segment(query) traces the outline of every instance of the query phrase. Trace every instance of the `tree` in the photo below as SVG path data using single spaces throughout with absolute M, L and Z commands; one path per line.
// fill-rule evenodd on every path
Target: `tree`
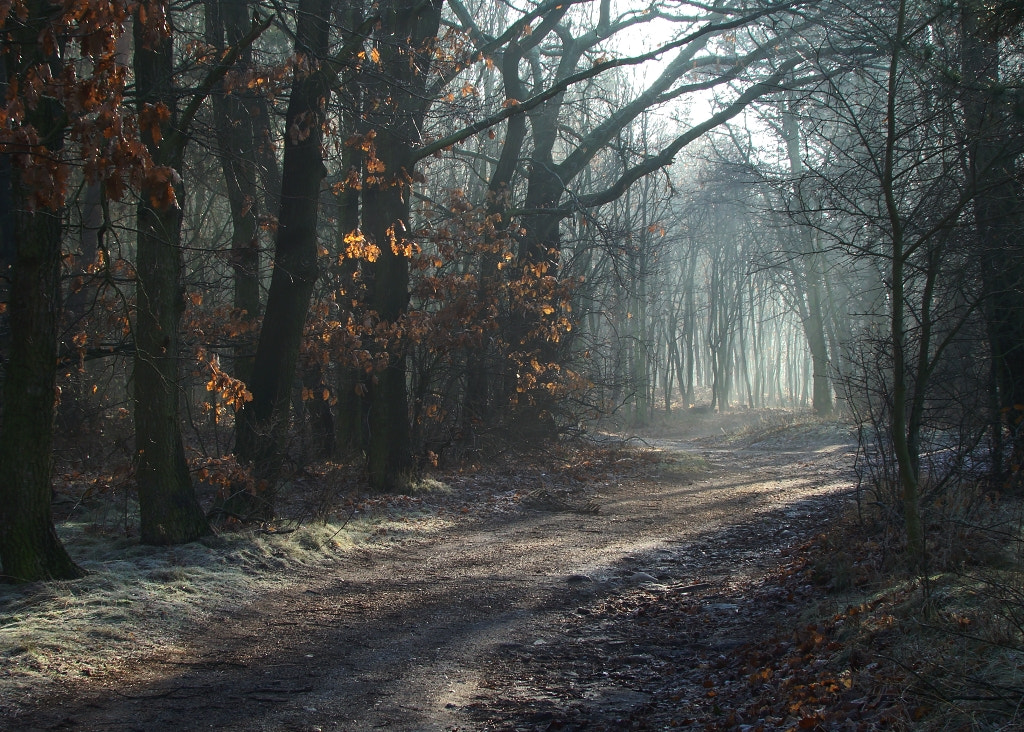
M 794 261 L 793 277 L 800 283 L 799 294 L 800 315 L 812 360 L 813 380 L 812 402 L 814 411 L 820 416 L 827 416 L 832 412 L 833 404 L 826 330 L 826 302 L 823 266 L 824 255 L 819 248 L 817 232 L 811 227 L 802 227 L 799 236 L 800 254 Z M 786 145 L 786 152 L 793 181 L 799 181 L 805 172 L 801 154 L 800 129 L 792 108 L 796 103 L 796 95 L 791 93 L 781 104 L 781 132 Z
M 179 111 L 179 91 L 175 85 L 173 38 L 167 29 L 162 5 L 139 6 L 134 25 L 134 60 L 136 99 L 144 141 L 155 165 L 144 178 L 137 207 L 136 314 L 133 330 L 135 350 L 133 377 L 133 394 L 137 455 L 136 476 L 139 498 L 142 542 L 154 544 L 174 544 L 190 542 L 210 531 L 207 519 L 196 497 L 186 461 L 180 427 L 179 324 L 186 305 L 182 284 L 182 257 L 181 236 L 184 184 L 180 175 L 190 126 L 202 103 L 235 62 L 242 49 L 247 47 L 268 27 L 269 21 L 254 18 L 247 34 L 211 66 L 185 107 Z
M 62 102 L 48 95 L 33 99 L 19 95 L 15 97 L 26 106 L 21 122 L 23 138 L 16 142 L 5 129 L 5 158 L 17 150 L 12 168 L 13 240 L 2 242 L 13 255 L 8 305 L 11 331 L 3 389 L 4 403 L 3 423 L 0 432 L 0 468 L 5 476 L 0 486 L 4 514 L 0 526 L 0 559 L 5 577 L 19 581 L 74 578 L 83 574 L 65 551 L 53 527 L 50 508 L 51 450 L 54 412 L 57 353 L 57 324 L 59 315 L 62 220 L 66 167 L 61 165 L 66 131 Z M 33 2 L 24 8 L 29 18 L 6 37 L 3 64 L 10 77 L 5 80 L 4 89 L 29 87 L 51 63 L 57 65 L 55 48 L 45 49 L 35 41 L 53 23 L 59 23 L 61 7 L 44 2 Z M 42 167 L 42 176 L 33 166 Z
M 322 148 L 327 98 L 339 71 L 328 64 L 330 1 L 326 0 L 301 0 L 298 7 L 295 43 L 297 66 L 286 116 L 280 206 L 274 252 L 274 267 L 249 385 L 254 400 L 244 406 L 238 419 L 235 452 L 242 461 L 253 464 L 261 489 L 255 508 L 264 515 L 273 513 L 274 487 L 282 460 L 289 415 L 291 390 L 312 292 L 319 275 L 317 237 L 320 186 L 326 172 Z M 355 54 L 354 45 L 344 50 L 340 64 Z
M 117 40 L 129 15 L 128 3 L 110 3 L 102 7 L 79 3 L 70 10 L 41 0 L 7 6 L 0 20 L 3 49 L 0 63 L 4 103 L 4 123 L 0 128 L 0 155 L 6 175 L 2 178 L 3 196 L 12 206 L 5 212 L 0 243 L 10 264 L 11 287 L 6 305 L 11 330 L 5 362 L 3 426 L 0 430 L 0 465 L 5 477 L 0 484 L 0 558 L 6 578 L 22 581 L 76 577 L 83 574 L 64 551 L 52 524 L 50 503 L 54 405 L 57 397 L 56 374 L 64 207 L 74 161 L 83 166 L 87 183 L 102 180 L 110 198 L 122 196 L 127 182 L 139 182 L 150 162 L 137 137 L 134 121 L 123 109 L 124 77 L 117 64 Z M 89 72 L 80 76 L 72 72 L 75 55 L 88 62 Z M 69 131 L 78 144 L 75 152 L 65 145 Z
M 150 13 L 136 16 L 134 27 L 135 48 L 133 64 L 136 78 L 138 111 L 143 120 L 143 138 L 160 173 L 147 179 L 137 206 L 136 317 L 133 330 L 135 347 L 133 379 L 134 417 L 137 456 L 136 477 L 139 498 L 142 542 L 156 544 L 187 543 L 209 532 L 205 515 L 196 498 L 186 463 L 179 422 L 179 322 L 185 306 L 181 284 L 182 254 L 180 246 L 183 188 L 179 173 L 187 138 L 175 132 L 178 123 L 172 38 L 161 29 L 163 8 L 150 6 Z
M 518 211 L 518 273 L 524 285 L 532 277 L 543 278 L 545 285 L 533 286 L 535 302 L 558 277 L 562 227 L 567 218 L 577 214 L 590 217 L 599 207 L 619 198 L 637 180 L 670 164 L 684 147 L 740 112 L 755 99 L 778 90 L 780 80 L 799 63 L 787 57 L 776 68 L 766 62 L 774 45 L 790 33 L 783 23 L 788 9 L 785 5 L 754 5 L 717 12 L 670 13 L 660 8 L 614 17 L 611 2 L 600 2 L 590 20 L 570 7 L 564 18 L 552 12 L 528 34 L 540 51 L 530 54 L 528 64 L 519 64 L 523 57 L 514 55 L 515 65 L 501 66 L 505 88 L 520 91 L 527 98 L 516 97 L 515 110 L 526 112 L 530 125 L 532 149 L 520 199 L 510 197 L 504 208 Z M 577 181 L 585 169 L 625 128 L 647 110 L 742 78 L 739 91 L 716 113 L 643 156 L 597 190 L 579 191 Z M 515 396 L 524 386 L 507 377 L 503 401 L 520 401 L 525 424 L 539 420 L 548 435 L 554 424 L 550 408 L 542 404 L 562 372 L 549 324 L 562 321 L 549 307 L 524 302 L 524 307 L 511 313 L 508 340 L 517 356 L 509 371 L 526 374 L 539 388 L 529 394 L 532 404 Z M 610 109 L 590 129 L 581 129 L 577 120 L 565 120 L 566 111 L 585 104 L 573 92 L 590 80 L 621 66 L 638 64 L 668 52 L 675 54 L 655 79 L 629 99 Z M 608 62 L 606 43 L 617 34 L 640 23 L 666 18 L 679 25 L 678 38 L 649 53 Z M 767 30 L 764 45 L 740 57 L 733 53 L 717 53 L 714 46 L 738 28 L 753 27 L 767 15 L 781 31 Z M 469 15 L 454 6 L 480 50 L 495 39 L 474 25 Z M 461 139 L 452 135 L 426 147 L 431 151 Z M 522 366 L 536 362 L 545 370 L 539 379 Z M 552 40 L 535 42 L 543 33 Z M 505 186 L 510 195 L 517 189 Z M 519 134 L 507 136 L 517 142 Z
M 230 256 L 233 278 L 233 307 L 245 337 L 236 338 L 232 368 L 234 376 L 244 382 L 250 378 L 254 350 L 251 336 L 261 309 L 259 272 L 260 268 L 259 225 L 262 210 L 258 171 L 261 164 L 274 170 L 271 179 L 277 178 L 277 162 L 258 153 L 269 135 L 269 120 L 265 102 L 260 95 L 245 88 L 235 89 L 225 81 L 211 96 L 215 127 L 226 191 L 232 218 Z M 250 3 L 246 0 L 206 0 L 206 40 L 221 53 L 241 43 L 249 29 Z M 242 86 L 252 66 L 251 48 L 246 46 L 240 50 L 232 83 Z
M 976 289 L 970 282 L 971 262 L 963 246 L 963 217 L 973 193 L 962 173 L 962 122 L 953 111 L 953 87 L 945 80 L 949 53 L 930 41 L 942 35 L 949 16 L 944 9 L 900 1 L 895 17 L 885 3 L 858 7 L 851 22 L 831 33 L 828 43 L 845 54 L 821 54 L 819 83 L 800 98 L 801 119 L 793 103 L 779 112 L 790 172 L 806 171 L 798 185 L 794 215 L 805 230 L 795 235 L 830 240 L 850 269 L 881 285 L 886 296 L 863 299 L 876 311 L 863 313 L 862 325 L 846 329 L 855 342 L 840 345 L 850 354 L 843 377 L 858 393 L 850 401 L 859 418 L 874 425 L 884 454 L 895 467 L 885 500 L 903 515 L 909 557 L 918 565 L 926 558 L 922 499 L 927 485 L 943 485 L 940 466 L 930 467 L 922 459 L 923 453 L 967 449 L 966 444 L 950 445 L 947 425 L 956 418 L 967 431 L 976 412 L 978 385 L 969 383 L 970 374 L 945 382 L 936 378 L 975 321 L 978 304 Z M 792 247 L 811 262 L 823 301 L 827 283 L 818 264 L 824 245 Z M 850 64 L 852 52 L 858 53 L 861 64 Z M 801 137 L 806 141 L 799 151 L 793 143 Z
M 1021 305 L 1024 294 L 1024 251 L 1019 243 L 1022 209 L 1015 167 L 1024 149 L 1024 141 L 1014 106 L 1020 103 L 1005 87 L 1014 81 L 1001 75 L 1001 41 L 1020 25 L 1019 9 L 1004 2 L 990 7 L 973 2 L 960 3 L 962 104 L 964 109 L 969 184 L 974 191 L 973 210 L 976 242 L 983 268 L 981 273 L 989 343 L 992 355 L 995 397 L 993 470 L 998 479 L 1006 480 L 1002 442 L 1002 430 L 1008 429 L 1011 436 L 1010 466 L 1019 465 L 1024 454 L 1024 430 L 1020 430 L 1021 405 L 1024 401 L 1024 310 Z
M 395 326 L 407 310 L 409 287 L 409 259 L 416 247 L 411 237 L 410 206 L 416 147 L 430 101 L 427 93 L 442 5 L 441 1 L 395 0 L 381 5 L 381 28 L 376 37 L 375 48 L 379 55 L 381 82 L 368 90 L 367 106 L 369 127 L 376 131 L 375 148 L 379 166 L 375 182 L 368 180 L 363 188 L 362 226 L 367 239 L 378 247 L 380 255 L 370 269 L 369 302 L 384 326 Z M 404 344 L 388 354 L 386 366 L 376 374 L 370 392 L 367 467 L 371 485 L 379 489 L 392 489 L 407 484 L 412 469 Z

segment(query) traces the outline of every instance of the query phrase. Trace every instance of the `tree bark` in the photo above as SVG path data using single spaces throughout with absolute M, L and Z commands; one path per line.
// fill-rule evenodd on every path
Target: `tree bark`
M 508 120 L 500 155 L 488 182 L 487 193 L 487 215 L 494 223 L 493 231 L 489 229 L 493 251 L 487 251 L 481 256 L 478 295 L 481 301 L 485 302 L 496 295 L 495 290 L 500 281 L 498 248 L 506 245 L 510 223 L 511 194 L 527 133 L 527 121 L 525 115 L 517 115 Z M 464 427 L 471 432 L 477 423 L 486 423 L 492 416 L 491 393 L 493 389 L 487 343 L 483 343 L 467 351 L 467 378 Z M 523 57 L 524 47 L 517 43 L 505 50 L 500 66 L 505 99 L 521 99 L 526 93 L 519 75 L 518 66 Z
M 904 525 L 907 536 L 907 553 L 913 563 L 920 568 L 925 558 L 925 544 L 919 504 L 920 496 L 916 430 L 920 428 L 912 417 L 907 421 L 914 400 L 908 383 L 907 338 L 905 320 L 905 270 L 906 258 L 902 215 L 899 211 L 894 187 L 896 131 L 896 102 L 898 90 L 897 78 L 904 35 L 906 8 L 905 0 L 900 0 L 897 25 L 888 72 L 886 135 L 881 184 L 890 230 L 892 248 L 890 267 L 892 298 L 890 317 L 890 334 L 893 351 L 892 399 L 893 407 L 891 433 L 902 495 Z M 925 387 L 924 374 L 918 374 L 919 378 L 913 388 L 923 391 Z
M 134 335 L 136 349 L 133 374 L 133 393 L 137 454 L 136 477 L 140 507 L 141 541 L 152 544 L 178 544 L 195 540 L 210 530 L 195 493 L 187 468 L 180 429 L 179 412 L 179 324 L 185 306 L 182 286 L 181 205 L 168 199 L 168 186 L 172 186 L 178 202 L 182 201 L 183 187 L 173 182 L 173 171 L 180 170 L 185 139 L 176 144 L 170 144 L 174 105 L 172 38 L 166 37 L 152 38 L 137 16 L 135 23 L 134 69 L 139 104 L 164 104 L 171 112 L 170 118 L 160 124 L 161 137 L 158 141 L 148 129 L 142 133 L 155 164 L 163 166 L 169 178 L 151 178 L 144 187 L 137 209 L 136 316 Z
M 1007 96 L 1001 88 L 999 77 L 1000 53 L 998 40 L 991 29 L 985 28 L 980 13 L 987 12 L 973 3 L 963 3 L 961 12 L 963 40 L 962 60 L 964 85 L 963 98 L 968 145 L 969 183 L 974 188 L 974 216 L 976 237 L 982 265 L 982 290 L 985 301 L 985 314 L 996 381 L 998 413 L 992 417 L 997 423 L 1004 420 L 1010 434 L 1010 463 L 1019 465 L 1024 457 L 1024 432 L 1016 421 L 1024 415 L 1018 406 L 1024 403 L 1024 250 L 1020 243 L 1021 205 L 1015 179 L 1015 165 L 1022 148 L 1019 131 L 1011 128 Z
M 289 420 L 291 387 L 294 381 L 303 331 L 315 282 L 318 276 L 317 255 L 317 226 L 321 183 L 326 173 L 322 158 L 323 127 L 326 99 L 329 93 L 325 76 L 315 72 L 294 81 L 287 111 L 279 220 L 275 243 L 274 269 L 249 385 L 253 398 L 239 413 L 235 452 L 240 459 L 252 465 L 265 490 L 258 498 L 260 513 L 273 514 L 274 485 L 283 462 Z M 295 48 L 314 64 L 328 53 L 330 0 L 301 0 Z
M 801 320 L 811 358 L 812 370 L 812 407 L 818 416 L 830 415 L 833 409 L 832 389 L 829 374 L 829 352 L 826 337 L 823 298 L 824 280 L 820 260 L 822 255 L 818 250 L 814 232 L 805 227 L 800 236 L 803 247 L 798 268 L 794 262 L 794 274 L 801 286 Z M 791 173 L 796 181 L 804 174 L 804 166 L 800 151 L 800 129 L 795 115 L 792 110 L 793 100 L 788 98 L 782 105 L 783 135 L 786 143 Z
M 257 183 L 257 139 L 268 131 L 258 129 L 259 123 L 268 121 L 260 112 L 256 96 L 243 89 L 226 89 L 222 86 L 212 97 L 216 134 L 232 220 L 230 259 L 233 275 L 233 305 L 244 325 L 251 328 L 260 312 L 259 239 L 260 196 Z M 220 50 L 239 43 L 249 30 L 249 3 L 245 0 L 206 0 L 207 41 Z M 255 338 L 249 329 L 234 338 L 233 372 L 236 378 L 248 382 L 252 369 Z M 247 46 L 239 55 L 237 67 L 243 71 L 252 61 L 251 49 Z
M 0 506 L 4 507 L 0 524 L 0 561 L 5 579 L 24 581 L 74 578 L 84 575 L 64 550 L 53 526 L 51 510 L 51 468 L 57 356 L 57 328 L 60 305 L 61 212 L 43 210 L 31 211 L 23 199 L 15 212 L 15 258 L 9 303 L 10 337 L 4 385 L 3 425 L 0 434 Z M 64 130 L 54 129 L 48 141 L 50 151 L 59 154 Z M 49 102 L 41 104 L 53 121 L 61 118 L 60 110 Z
M 384 325 L 396 324 L 407 311 L 409 293 L 410 177 L 415 163 L 414 150 L 418 143 L 428 102 L 425 94 L 432 56 L 432 42 L 440 26 L 441 1 L 394 0 L 381 6 L 382 27 L 377 44 L 383 76 L 390 84 L 371 90 L 375 98 L 367 100 L 369 126 L 376 131 L 376 155 L 384 168 L 377 181 L 364 186 L 362 219 L 364 234 L 381 249 L 380 258 L 370 266 L 370 304 Z M 407 390 L 405 345 L 401 343 L 388 353 L 388 365 L 376 375 L 369 394 L 367 469 L 371 486 L 381 491 L 405 487 L 410 478 L 413 466 Z
M 337 223 L 335 255 L 344 258 L 336 271 L 337 289 L 335 294 L 341 318 L 355 317 L 361 297 L 360 262 L 358 258 L 345 256 L 347 248 L 346 237 L 360 232 L 360 215 L 361 195 L 360 186 L 352 185 L 350 177 L 362 182 L 365 171 L 363 152 L 359 145 L 346 145 L 342 151 L 340 174 L 346 177 L 346 183 L 335 195 L 335 214 Z M 367 404 L 363 396 L 366 392 L 367 376 L 361 368 L 342 364 L 337 366 L 336 384 L 337 400 L 334 412 L 335 442 L 333 453 L 340 456 L 352 456 L 365 450 L 367 446 L 366 414 Z M 366 133 L 362 125 L 363 96 L 362 81 L 359 75 L 353 75 L 345 86 L 342 107 L 342 128 L 348 132 Z M 354 3 L 345 10 L 345 24 L 352 29 L 358 29 L 364 22 L 363 7 L 358 3 Z
M 76 578 L 84 574 L 69 557 L 55 532 L 51 511 L 51 478 L 53 427 L 55 407 L 62 228 L 62 212 L 36 208 L 30 186 L 20 181 L 20 172 L 4 154 L 4 165 L 11 175 L 9 227 L 3 227 L 2 244 L 11 262 L 11 287 L 8 300 L 9 334 L 3 397 L 3 418 L 0 436 L 0 562 L 5 580 L 24 581 Z M 65 134 L 64 111 L 54 99 L 45 96 L 26 112 L 26 122 L 39 132 L 39 152 L 58 160 L 62 154 Z M 44 57 L 35 41 L 48 17 L 61 10 L 45 2 L 28 3 L 29 18 L 16 32 L 28 53 L 23 59 L 3 59 L 3 70 L 24 71 L 37 64 L 52 63 L 57 59 Z M 6 76 L 2 91 L 7 92 Z

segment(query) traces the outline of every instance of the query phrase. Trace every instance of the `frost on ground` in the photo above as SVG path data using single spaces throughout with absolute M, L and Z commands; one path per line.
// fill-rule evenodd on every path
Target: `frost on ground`
M 366 543 L 398 542 L 404 536 L 438 532 L 453 522 L 425 499 L 405 496 L 363 501 L 343 519 L 214 535 L 198 542 L 172 548 L 147 546 L 113 532 L 108 506 L 99 506 L 59 525 L 60 536 L 87 576 L 79 580 L 18 586 L 0 584 L 0 715 L 10 711 L 7 701 L 41 695 L 55 680 L 77 676 L 94 677 L 159 651 L 178 651 L 189 630 L 204 626 L 246 606 L 253 599 L 304 571 L 324 570 L 339 557 Z
M 928 705 L 908 701 L 914 679 L 876 657 L 882 645 L 907 636 L 895 601 L 914 592 L 885 588 L 881 562 L 895 547 L 880 549 L 859 522 L 840 532 L 835 519 L 854 504 L 853 443 L 849 426 L 771 413 L 714 417 L 710 429 L 683 421 L 640 440 L 621 435 L 445 472 L 409 496 L 369 497 L 345 492 L 320 522 L 293 523 L 244 534 L 225 534 L 188 547 L 149 549 L 117 534 L 118 519 L 86 514 L 61 527 L 73 553 L 93 574 L 76 582 L 3 590 L 0 626 L 0 718 L 19 728 L 108 730 L 128 722 L 140 729 L 224 729 L 561 730 L 793 728 L 884 729 L 928 713 Z
M 89 489 L 66 490 L 65 501 L 73 505 L 57 529 L 70 554 L 89 575 L 79 580 L 28 585 L 0 585 L 0 719 L 69 682 L 103 678 L 155 654 L 168 656 L 184 651 L 186 640 L 196 629 L 237 616 L 262 595 L 299 583 L 301 578 L 329 574 L 337 563 L 370 547 L 382 549 L 446 534 L 456 525 L 555 501 L 568 507 L 576 494 L 611 484 L 614 477 L 648 462 L 616 446 L 596 449 L 591 459 L 577 461 L 575 453 L 534 456 L 522 463 L 510 458 L 481 469 L 476 466 L 416 482 L 406 495 L 373 496 L 357 492 L 351 479 L 335 490 L 324 480 L 297 481 L 287 512 L 302 518 L 240 532 L 222 532 L 191 544 L 171 548 L 143 546 L 130 534 L 137 518 L 129 501 L 118 495 L 91 496 Z

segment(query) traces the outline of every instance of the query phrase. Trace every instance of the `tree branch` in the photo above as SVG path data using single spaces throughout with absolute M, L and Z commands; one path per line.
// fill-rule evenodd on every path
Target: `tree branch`
M 201 105 L 236 62 L 241 52 L 253 44 L 258 37 L 271 25 L 273 16 L 261 19 L 258 14 L 254 14 L 253 21 L 249 31 L 238 42 L 228 49 L 217 64 L 207 74 L 201 83 L 167 139 L 168 150 L 185 144 L 188 131 Z
M 425 145 L 415 152 L 413 158 L 414 163 L 444 150 L 513 116 L 525 113 L 562 93 L 573 85 L 593 78 L 611 69 L 641 64 L 655 59 L 666 52 L 686 46 L 709 35 L 741 27 L 752 21 L 779 11 L 800 5 L 803 1 L 774 4 L 744 16 L 723 22 L 710 22 L 681 38 L 663 45 L 649 52 L 636 56 L 610 60 L 595 64 L 589 68 L 567 76 L 547 89 L 524 101 L 507 100 L 504 108 L 498 112 L 475 122 L 451 134 Z
M 703 122 L 689 129 L 658 154 L 647 159 L 625 172 L 613 185 L 603 191 L 576 198 L 574 208 L 557 209 L 557 213 L 564 217 L 569 215 L 578 208 L 590 208 L 614 201 L 622 195 L 627 188 L 642 177 L 673 162 L 675 155 L 683 148 L 706 133 L 737 115 L 751 103 L 762 96 L 780 90 L 780 83 L 799 63 L 800 59 L 792 59 L 784 64 L 768 78 L 748 88 L 735 100 L 726 107 Z

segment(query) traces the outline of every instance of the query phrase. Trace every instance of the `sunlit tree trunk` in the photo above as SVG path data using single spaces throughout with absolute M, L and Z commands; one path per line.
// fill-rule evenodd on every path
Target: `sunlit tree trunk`
M 833 408 L 832 390 L 829 372 L 829 354 L 825 331 L 825 317 L 822 291 L 824 287 L 821 259 L 823 255 L 818 250 L 814 232 L 807 227 L 801 227 L 800 237 L 804 247 L 799 261 L 795 263 L 795 274 L 802 288 L 801 318 L 812 363 L 812 405 L 816 414 L 823 416 L 830 414 Z M 793 100 L 786 100 L 782 108 L 783 134 L 786 142 L 791 173 L 796 180 L 803 174 L 804 168 L 800 150 L 800 133 L 799 126 L 791 108 Z
M 689 257 L 686 276 L 684 280 L 685 300 L 683 335 L 685 364 L 684 370 L 685 388 L 682 384 L 684 406 L 690 406 L 694 404 L 695 396 L 695 384 L 697 376 L 696 350 L 695 346 L 696 324 L 696 314 L 695 279 L 698 255 L 695 250 Z

